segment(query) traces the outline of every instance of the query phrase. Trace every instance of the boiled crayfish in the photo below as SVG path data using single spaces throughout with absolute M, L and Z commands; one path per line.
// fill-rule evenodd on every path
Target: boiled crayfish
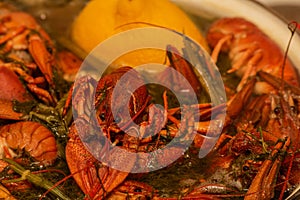
M 238 91 L 242 89 L 242 86 L 246 83 L 248 78 L 256 75 L 257 72 L 262 70 L 278 77 L 282 76 L 283 63 L 285 63 L 283 77 L 284 80 L 293 85 L 299 86 L 298 75 L 295 68 L 289 60 L 284 61 L 284 54 L 277 44 L 273 41 L 254 24 L 242 18 L 223 18 L 213 23 L 209 29 L 207 35 L 208 44 L 213 48 L 212 57 L 216 62 L 221 51 L 227 52 L 229 54 L 229 58 L 231 62 L 231 69 L 227 70 L 229 74 L 235 72 L 241 79 L 237 87 Z
M 26 13 L 18 11 L 13 11 L 10 10 L 1 12 L 0 19 L 0 41 L 1 47 L 0 51 L 1 55 L 0 59 L 1 63 L 2 72 L 10 70 L 19 76 L 26 83 L 25 87 L 29 90 L 31 95 L 45 103 L 45 104 L 55 106 L 57 102 L 65 92 L 54 83 L 59 80 L 59 70 L 69 68 L 64 65 L 80 67 L 80 62 L 74 55 L 67 51 L 61 52 L 57 56 L 55 47 L 53 42 L 49 36 L 33 17 Z M 30 95 L 25 93 L 21 88 L 23 87 L 17 86 L 20 91 L 19 96 L 23 95 L 23 99 L 28 99 Z M 5 85 L 3 85 L 3 90 L 6 90 Z M 14 82 L 20 82 L 15 80 Z
M 227 112 L 228 122 L 224 129 L 220 139 L 215 148 L 216 152 L 215 157 L 219 155 L 222 162 L 216 161 L 215 173 L 212 177 L 219 182 L 227 182 L 215 174 L 225 174 L 227 179 L 232 181 L 222 191 L 230 192 L 237 193 L 247 187 L 247 194 L 233 194 L 232 197 L 242 195 L 246 199 L 274 199 L 275 191 L 279 191 L 278 197 L 282 200 L 286 188 L 290 185 L 296 185 L 300 183 L 298 174 L 299 170 L 297 159 L 299 155 L 298 149 L 299 145 L 299 81 L 297 71 L 290 62 L 285 59 L 284 55 L 277 45 L 271 40 L 252 23 L 240 18 L 225 18 L 214 22 L 208 32 L 208 41 L 213 48 L 213 57 L 216 61 L 220 51 L 228 51 L 232 66 L 228 73 L 236 72 L 238 76 L 242 77 L 237 89 L 238 93 L 234 95 L 228 102 Z M 276 185 L 278 179 L 284 183 Z M 206 186 L 201 185 L 198 189 L 202 189 Z M 295 28 L 290 31 L 295 33 Z M 261 92 L 256 92 L 258 87 Z
M 69 168 L 77 183 L 88 198 L 95 199 L 112 198 L 116 195 L 125 195 L 117 191 L 120 189 L 130 192 L 130 187 L 134 187 L 126 180 L 130 171 L 138 166 L 147 166 L 147 157 L 133 155 L 129 158 L 121 155 L 117 157 L 113 156 L 108 159 L 107 163 L 103 163 L 95 158 L 104 158 L 107 154 L 114 155 L 110 146 L 117 146 L 129 152 L 150 152 L 164 147 L 177 135 L 183 135 L 181 140 L 189 140 L 194 139 L 183 136 L 187 133 L 199 135 L 194 141 L 195 146 L 201 146 L 203 139 L 201 135 L 206 133 L 206 129 L 209 123 L 195 121 L 195 117 L 205 113 L 208 117 L 213 106 L 208 103 L 204 104 L 190 105 L 182 105 L 182 107 L 169 107 L 168 97 L 166 89 L 162 94 L 164 110 L 151 101 L 151 97 L 144 83 L 143 79 L 136 70 L 130 67 L 121 67 L 108 74 L 103 76 L 98 82 L 89 76 L 82 76 L 73 87 L 73 107 L 76 118 L 70 129 L 70 138 L 66 147 L 66 155 Z M 194 73 L 189 63 L 182 58 L 177 50 L 172 54 L 168 49 L 176 48 L 169 46 L 167 49 L 168 55 L 171 64 L 170 66 L 181 70 L 183 75 L 187 77 L 194 77 L 194 81 L 190 82 L 194 91 L 190 92 L 200 91 L 201 87 L 196 75 L 189 76 L 189 73 Z M 146 188 L 144 193 L 137 192 L 137 197 L 149 197 L 154 198 L 156 195 L 151 187 L 139 183 L 142 191 Z M 109 165 L 111 160 L 116 161 L 121 165 L 127 164 L 125 172 L 111 168 Z M 184 152 L 184 149 L 174 147 L 166 153 L 171 156 L 179 152 Z M 114 92 L 116 85 L 121 78 L 123 78 L 123 91 Z M 158 156 L 156 162 L 161 163 L 170 162 L 167 157 Z M 142 85 L 133 92 L 129 89 L 130 84 L 135 85 Z M 101 127 L 102 133 L 97 128 L 98 123 Z M 116 116 L 113 115 L 112 106 L 116 112 Z M 91 111 L 96 108 L 95 115 Z M 132 126 L 133 122 L 139 126 Z M 129 111 L 129 117 L 125 114 Z M 92 155 L 91 151 L 97 153 Z M 199 107 L 204 110 L 199 111 Z M 148 170 L 151 171 L 151 165 Z M 200 124 L 204 123 L 205 127 Z M 177 118 L 181 116 L 181 120 Z
M 29 171 L 16 166 L 23 165 L 23 153 L 30 155 L 29 160 L 44 166 L 51 166 L 59 155 L 55 135 L 58 124 L 69 130 L 67 143 L 65 149 L 66 160 L 71 174 L 87 199 L 163 199 L 154 187 L 136 180 L 146 174 L 131 175 L 131 170 L 148 164 L 150 172 L 152 165 L 144 162 L 149 158 L 145 154 L 166 147 L 175 137 L 180 141 L 193 140 L 193 147 L 201 147 L 211 121 L 206 121 L 210 116 L 212 108 L 224 112 L 224 105 L 216 107 L 210 103 L 203 104 L 174 106 L 170 100 L 172 95 L 165 87 L 158 96 L 163 97 L 162 106 L 155 105 L 155 100 L 138 71 L 130 67 L 121 67 L 103 77 L 98 81 L 89 76 L 79 77 L 71 89 L 65 112 L 61 113 L 62 95 L 66 90 L 61 91 L 57 84 L 57 75 L 60 69 L 75 66 L 75 72 L 80 66 L 80 61 L 69 52 L 57 53 L 54 44 L 46 33 L 29 14 L 17 11 L 6 10 L 0 13 L 0 81 L 5 83 L 0 88 L 0 118 L 8 121 L 0 128 L 1 149 L 3 169 L 22 169 L 22 176 L 30 180 L 34 175 Z M 227 119 L 220 139 L 211 153 L 203 159 L 212 160 L 211 167 L 204 172 L 209 176 L 196 178 L 196 183 L 176 197 L 170 197 L 166 199 L 212 199 L 238 197 L 249 199 L 272 199 L 277 193 L 281 200 L 287 188 L 300 184 L 299 169 L 299 128 L 300 96 L 298 75 L 290 61 L 284 62 L 284 55 L 277 45 L 272 41 L 253 24 L 241 18 L 226 18 L 215 22 L 208 31 L 207 39 L 213 50 L 212 58 L 216 61 L 221 50 L 228 54 L 232 67 L 227 73 L 236 73 L 241 80 L 234 90 L 239 92 L 231 96 L 227 104 Z M 170 44 L 167 48 L 167 55 L 170 66 L 181 72 L 189 81 L 195 93 L 199 94 L 203 89 L 191 66 Z M 13 109 L 15 105 L 14 99 L 20 102 L 36 101 L 40 105 L 31 110 L 28 116 Z M 178 146 L 168 151 L 166 157 L 157 156 L 155 163 L 168 163 L 167 158 L 184 151 Z M 131 84 L 143 85 L 134 91 L 125 90 L 114 93 L 119 80 L 127 75 L 122 87 L 128 89 Z M 72 99 L 74 121 L 69 128 L 63 120 Z M 129 158 L 120 154 L 113 146 L 132 153 L 144 153 L 145 157 L 135 154 Z M 65 200 L 70 198 L 56 190 L 55 185 L 47 188 Z M 111 167 L 113 162 L 124 166 L 126 170 L 122 171 Z M 175 91 L 186 90 L 186 85 L 171 88 Z M 169 68 L 159 77 L 163 78 L 170 72 Z M 181 81 L 172 74 L 174 84 Z M 48 117 L 41 111 L 46 107 Z M 113 156 L 101 162 L 108 154 Z M 38 122 L 32 122 L 34 115 Z M 194 134 L 194 138 L 184 136 Z
M 11 191 L 18 191 L 19 189 L 31 187 L 28 181 L 55 193 L 62 198 L 69 198 L 56 188 L 51 188 L 54 184 L 42 178 L 38 175 L 32 174 L 31 171 L 25 168 L 37 166 L 41 168 L 52 166 L 57 160 L 59 156 L 56 138 L 54 133 L 58 132 L 57 125 L 53 121 L 60 123 L 63 127 L 67 126 L 59 115 L 60 106 L 62 97 L 66 89 L 58 85 L 58 82 L 65 82 L 60 76 L 60 69 L 63 62 L 58 60 L 54 43 L 46 32 L 31 15 L 19 11 L 14 8 L 4 8 L 1 3 L 0 20 L 0 78 L 1 82 L 0 91 L 0 102 L 1 107 L 0 114 L 1 123 L 0 130 L 1 172 L 3 175 L 1 182 Z M 24 109 L 21 105 L 21 111 L 17 108 L 19 104 L 24 105 L 29 105 L 29 109 Z M 7 180 L 10 176 L 15 177 L 18 183 L 13 180 Z M 47 110 L 47 114 L 43 113 L 42 109 Z M 15 173 L 19 173 L 20 177 Z

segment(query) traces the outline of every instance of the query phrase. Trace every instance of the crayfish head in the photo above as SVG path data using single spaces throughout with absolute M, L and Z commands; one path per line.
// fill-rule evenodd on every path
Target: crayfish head
M 111 73 L 106 75 L 99 80 L 96 92 L 95 106 L 97 110 L 97 115 L 101 124 L 105 124 L 109 126 L 113 123 L 117 123 L 119 127 L 127 123 L 133 118 L 137 118 L 135 116 L 140 114 L 141 110 L 143 110 L 149 99 L 148 91 L 145 85 L 144 81 L 137 71 L 130 67 L 122 67 L 117 69 Z M 134 88 L 139 85 L 141 87 Z
M 288 90 L 283 93 L 275 93 L 265 94 L 257 96 L 252 97 L 250 102 L 244 104 L 242 112 L 243 112 L 242 116 L 236 119 L 235 123 L 238 132 L 259 130 L 265 140 L 275 143 L 280 140 L 289 137 L 293 143 L 297 143 L 299 135 L 300 123 L 298 113 L 298 99 L 294 97 Z
M 294 141 L 298 141 L 300 125 L 300 123 L 298 115 L 298 99 L 293 97 L 290 91 L 283 91 L 282 93 L 277 95 L 273 95 L 270 97 L 271 101 L 271 105 L 270 121 L 268 124 L 268 128 L 273 130 L 274 131 L 276 130 L 280 132 L 281 137 L 286 137 L 286 136 L 290 137 L 292 142 Z

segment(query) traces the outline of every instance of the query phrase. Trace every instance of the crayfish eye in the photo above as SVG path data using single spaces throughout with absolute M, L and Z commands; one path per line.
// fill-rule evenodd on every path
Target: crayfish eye
M 243 167 L 243 171 L 249 171 L 250 169 L 250 167 L 246 165 L 244 166 Z
M 276 115 L 279 115 L 281 111 L 282 110 L 278 107 L 275 107 L 273 111 Z
M 247 149 L 246 151 L 245 149 L 245 155 L 248 156 L 252 153 L 251 150 Z
M 116 123 L 120 123 L 121 121 L 121 117 L 120 116 L 116 116 L 114 120 Z
M 142 190 L 141 188 L 135 188 L 134 191 L 135 192 L 139 193 L 143 191 Z
M 293 113 L 297 113 L 296 107 L 295 106 L 291 106 L 290 108 Z
M 52 54 L 53 54 L 53 49 L 51 47 L 47 46 L 46 48 L 49 53 Z
M 105 113 L 101 113 L 100 116 L 99 116 L 102 121 L 106 120 L 105 119 Z

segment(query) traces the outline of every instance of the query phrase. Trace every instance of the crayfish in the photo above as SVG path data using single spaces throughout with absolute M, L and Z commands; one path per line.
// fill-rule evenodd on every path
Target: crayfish
M 241 78 L 237 87 L 231 89 L 239 92 L 232 95 L 227 104 L 227 123 L 212 155 L 221 159 L 221 163 L 216 159 L 215 175 L 210 179 L 214 180 L 217 173 L 225 173 L 232 180 L 223 191 L 231 192 L 233 196 L 242 196 L 246 199 L 272 199 L 276 195 L 282 200 L 288 186 L 299 184 L 298 168 L 299 126 L 299 80 L 297 72 L 293 65 L 275 43 L 264 34 L 260 29 L 250 22 L 240 18 L 224 18 L 213 23 L 208 32 L 208 42 L 214 49 L 212 55 L 213 59 L 217 60 L 220 51 L 228 52 L 232 67 L 226 73 L 234 73 Z M 297 28 L 292 22 L 289 27 L 293 35 Z M 205 183 L 194 190 L 203 190 Z M 243 188 L 247 188 L 247 193 L 243 195 Z M 231 194 L 221 196 L 230 198 Z M 219 182 L 226 181 L 218 178 Z M 280 180 L 283 184 L 277 184 Z
M 0 128 L 1 148 L 1 184 L 8 188 L 10 192 L 24 190 L 32 187 L 32 184 L 43 188 L 64 199 L 69 199 L 59 188 L 53 188 L 55 184 L 38 174 L 34 174 L 37 169 L 47 169 L 52 166 L 56 165 L 62 156 L 59 152 L 60 146 L 57 142 L 58 137 L 62 140 L 66 136 L 68 125 L 61 113 L 64 102 L 63 96 L 68 88 L 69 83 L 61 77 L 61 65 L 70 65 L 61 59 L 62 55 L 58 59 L 55 45 L 51 38 L 32 16 L 24 12 L 20 12 L 14 8 L 5 9 L 1 3 L 0 26 L 0 74 L 1 86 L 0 103 L 1 107 L 0 114 L 1 124 Z
M 72 89 L 72 102 L 75 118 L 69 133 L 70 138 L 66 147 L 66 155 L 69 168 L 79 186 L 88 197 L 94 199 L 112 198 L 119 194 L 118 190 L 128 188 L 129 193 L 132 186 L 127 184 L 134 183 L 127 179 L 131 172 L 139 172 L 143 169 L 148 172 L 155 168 L 155 165 L 164 166 L 172 163 L 172 158 L 177 156 L 181 157 L 185 150 L 180 145 L 190 141 L 196 146 L 201 147 L 210 124 L 205 121 L 210 115 L 213 108 L 210 103 L 175 106 L 170 106 L 171 93 L 164 87 L 161 94 L 163 101 L 162 107 L 154 103 L 154 97 L 150 95 L 141 75 L 134 68 L 126 67 L 121 67 L 102 77 L 97 81 L 88 75 L 80 77 L 75 83 Z M 168 73 L 174 84 L 173 91 L 185 91 L 186 96 L 192 93 L 199 93 L 202 87 L 190 63 L 183 59 L 175 47 L 167 46 L 167 54 L 171 65 L 157 77 L 166 78 Z M 136 195 L 153 198 L 157 195 L 152 187 L 140 183 L 141 193 L 137 192 Z M 188 88 L 187 83 L 183 84 L 169 67 L 180 69 L 183 76 L 190 78 L 188 83 L 192 86 Z M 180 143 L 170 148 L 165 148 L 175 137 Z M 151 153 L 165 147 L 162 155 L 151 157 Z M 216 109 L 222 111 L 224 107 L 220 104 Z M 122 91 L 117 89 L 118 84 L 122 84 Z M 136 90 L 130 88 L 135 85 L 140 85 Z M 199 121 L 199 116 L 203 116 L 203 121 Z M 122 153 L 124 150 L 129 153 Z

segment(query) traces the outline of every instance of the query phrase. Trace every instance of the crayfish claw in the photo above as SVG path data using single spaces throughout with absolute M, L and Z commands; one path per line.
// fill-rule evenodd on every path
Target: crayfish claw
M 249 200 L 258 199 L 256 200 L 270 199 L 274 197 L 274 187 L 276 182 L 276 178 L 281 164 L 282 160 L 280 157 L 280 151 L 286 152 L 290 144 L 290 138 L 287 138 L 287 140 L 278 142 L 274 149 L 270 154 L 271 158 L 264 161 L 259 171 L 252 182 L 245 197 L 245 200 Z

